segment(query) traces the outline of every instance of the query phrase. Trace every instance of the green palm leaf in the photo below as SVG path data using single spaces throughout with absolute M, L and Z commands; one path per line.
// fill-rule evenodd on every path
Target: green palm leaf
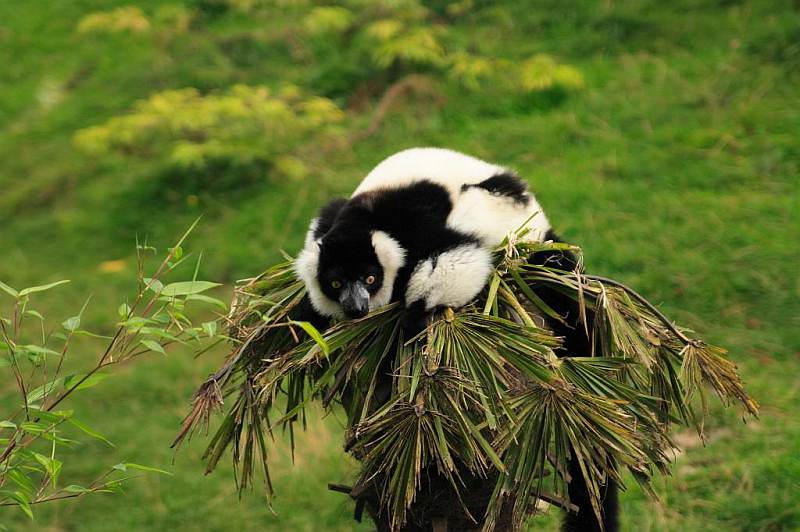
M 537 498 L 568 506 L 566 464 L 574 458 L 590 491 L 594 513 L 599 514 L 600 487 L 608 478 L 620 483 L 624 467 L 647 489 L 652 471 L 666 471 L 672 446 L 668 433 L 671 424 L 702 426 L 702 416 L 694 412 L 692 398 L 700 396 L 705 409 L 704 384 L 708 384 L 725 403 L 738 402 L 751 414 L 757 414 L 757 405 L 747 394 L 735 369 L 722 349 L 693 340 L 639 294 L 616 281 L 529 263 L 526 257 L 541 251 L 577 251 L 567 244 L 523 242 L 518 234 L 496 250 L 497 267 L 484 292 L 474 303 L 456 311 L 448 309 L 415 338 L 404 338 L 400 324 L 404 310 L 394 303 L 358 320 L 337 323 L 324 332 L 292 321 L 289 316 L 306 292 L 288 262 L 272 267 L 258 277 L 244 281 L 236 290 L 230 324 L 234 347 L 224 366 L 199 389 L 175 444 L 201 424 L 208 425 L 211 414 L 227 396 L 230 404 L 205 453 L 208 471 L 214 469 L 227 449 L 231 449 L 238 488 L 252 486 L 259 461 L 268 495 L 273 493 L 267 465 L 268 440 L 275 426 L 287 430 L 293 444 L 295 422 L 304 423 L 308 402 L 319 398 L 327 411 L 342 403 L 348 415 L 345 448 L 362 463 L 362 472 L 351 494 L 374 503 L 393 529 L 400 529 L 414 510 L 423 479 L 437 474 L 461 501 L 464 474 L 494 479 L 495 487 L 484 514 L 470 517 L 489 531 L 510 504 L 516 526 L 535 510 Z M 537 316 L 561 319 L 535 292 L 545 286 L 577 301 L 585 328 L 593 315 L 595 357 L 556 357 L 561 340 L 535 324 Z

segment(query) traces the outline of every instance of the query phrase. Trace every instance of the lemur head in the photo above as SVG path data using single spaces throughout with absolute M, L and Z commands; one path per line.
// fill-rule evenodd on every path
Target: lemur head
M 382 287 L 384 274 L 371 240 L 369 233 L 363 230 L 349 231 L 336 227 L 323 236 L 319 245 L 320 250 L 317 271 L 317 276 L 321 292 L 332 301 L 337 301 L 347 318 L 361 318 L 369 312 L 370 300 Z
M 325 208 L 312 223 L 307 235 L 305 246 L 298 258 L 295 267 L 299 277 L 305 282 L 312 304 L 319 313 L 326 316 L 351 319 L 363 317 L 371 310 L 384 306 L 391 301 L 394 282 L 398 271 L 404 265 L 404 251 L 396 241 L 384 232 L 372 227 L 367 216 L 344 204 L 337 211 L 334 218 Z

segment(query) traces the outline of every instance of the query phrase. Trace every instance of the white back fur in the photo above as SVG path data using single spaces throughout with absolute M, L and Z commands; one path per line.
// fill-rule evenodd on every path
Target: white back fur
M 519 229 L 529 219 L 527 240 L 541 241 L 550 227 L 548 220 L 534 196 L 530 193 L 528 205 L 523 205 L 506 196 L 494 195 L 484 189 L 476 188 L 462 189 L 462 185 L 478 183 L 499 174 L 514 173 L 510 170 L 455 151 L 438 148 L 412 148 L 392 155 L 377 165 L 358 186 L 353 195 L 377 189 L 398 188 L 423 180 L 431 181 L 446 188 L 452 198 L 453 210 L 447 220 L 448 227 L 476 236 L 484 245 L 491 247 L 498 245 L 509 232 Z
M 509 171 L 507 169 L 455 151 L 439 148 L 411 148 L 392 155 L 380 162 L 366 177 L 354 191 L 353 196 L 369 190 L 402 187 L 421 180 L 428 180 L 444 186 L 450 193 L 455 203 L 463 184 L 475 184 L 495 175 Z

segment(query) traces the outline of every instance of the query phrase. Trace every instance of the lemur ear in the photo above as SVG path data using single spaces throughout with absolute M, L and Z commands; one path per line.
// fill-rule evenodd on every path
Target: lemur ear
M 317 223 L 313 233 L 318 240 L 329 231 L 342 209 L 347 204 L 348 200 L 344 198 L 338 198 L 331 201 L 322 208 L 317 219 Z

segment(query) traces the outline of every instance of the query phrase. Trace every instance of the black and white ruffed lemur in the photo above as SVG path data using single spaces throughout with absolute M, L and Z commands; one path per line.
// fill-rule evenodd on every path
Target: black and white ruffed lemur
M 405 328 L 420 331 L 431 314 L 445 307 L 458 308 L 472 301 L 486 285 L 492 269 L 492 251 L 510 233 L 527 222 L 527 239 L 535 241 L 560 241 L 527 184 L 513 171 L 454 151 L 436 148 L 412 148 L 386 158 L 367 175 L 349 199 L 337 199 L 328 204 L 311 223 L 303 249 L 296 261 L 296 271 L 307 287 L 307 296 L 296 312 L 298 318 L 307 320 L 324 330 L 332 319 L 358 318 L 395 300 L 406 306 Z M 578 322 L 579 314 L 575 302 L 553 290 L 542 287 L 535 292 L 565 318 L 563 322 L 548 320 L 545 326 L 564 339 L 560 354 L 589 357 L 592 343 Z M 565 514 L 564 531 L 600 531 L 578 463 L 570 463 L 569 500 L 581 510 Z M 618 531 L 617 487 L 611 482 L 604 486 L 603 511 L 604 531 Z M 568 270 L 576 268 L 576 258 L 567 252 L 540 252 L 529 260 Z

